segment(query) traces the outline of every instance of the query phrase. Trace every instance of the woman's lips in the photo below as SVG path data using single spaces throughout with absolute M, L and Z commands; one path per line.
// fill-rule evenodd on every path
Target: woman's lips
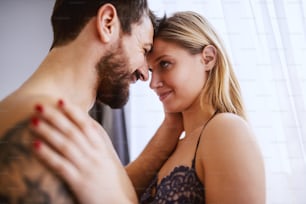
M 172 92 L 173 91 L 168 91 L 166 92 L 165 92 L 158 94 L 160 101 L 164 101 Z

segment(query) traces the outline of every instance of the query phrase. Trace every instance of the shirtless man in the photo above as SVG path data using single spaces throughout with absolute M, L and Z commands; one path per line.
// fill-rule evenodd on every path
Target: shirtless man
M 100 198 L 95 201 L 84 200 L 78 200 L 74 195 L 79 192 L 90 193 L 82 184 L 87 184 L 84 178 L 80 183 L 80 190 L 69 189 L 56 173 L 47 168 L 37 158 L 32 150 L 39 145 L 35 142 L 35 136 L 29 128 L 29 124 L 38 125 L 38 119 L 31 116 L 37 111 L 44 112 L 44 105 L 53 106 L 64 101 L 76 107 L 86 113 L 90 110 L 96 99 L 115 108 L 122 107 L 128 100 L 129 83 L 139 80 L 148 80 L 148 69 L 145 55 L 152 48 L 153 32 L 153 17 L 145 0 L 118 0 L 102 1 L 86 0 L 82 1 L 68 0 L 56 0 L 52 16 L 52 23 L 54 34 L 54 40 L 50 51 L 32 76 L 19 88 L 0 102 L 0 203 L 74 203 L 78 202 L 92 204 L 96 202 L 109 203 L 137 203 L 136 188 L 137 194 L 151 180 L 150 176 L 136 179 L 139 167 L 146 168 L 151 172 L 157 170 L 175 145 L 175 141 L 168 143 L 166 150 L 160 152 L 162 136 L 164 132 L 170 131 L 162 125 L 153 138 L 149 151 L 145 150 L 140 158 L 130 165 L 127 172 L 122 166 L 103 128 L 99 129 L 94 121 L 88 116 L 88 123 L 92 123 L 105 141 L 100 153 L 107 155 L 108 159 L 97 168 L 97 172 L 102 175 L 102 179 L 106 179 L 99 194 Z M 107 171 L 108 168 L 117 170 L 115 172 Z M 160 156 L 160 162 L 155 161 Z M 136 161 L 141 161 L 142 165 Z

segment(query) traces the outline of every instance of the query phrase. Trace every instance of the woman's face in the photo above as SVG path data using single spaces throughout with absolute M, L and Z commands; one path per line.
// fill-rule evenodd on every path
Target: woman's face
M 156 38 L 153 45 L 153 51 L 148 56 L 148 63 L 152 72 L 151 77 L 150 86 L 156 93 L 163 104 L 165 111 L 170 112 L 182 112 L 188 109 L 197 101 L 199 101 L 199 96 L 206 80 L 206 74 L 202 58 L 202 53 L 194 55 L 189 54 L 186 50 L 172 42 L 167 42 Z

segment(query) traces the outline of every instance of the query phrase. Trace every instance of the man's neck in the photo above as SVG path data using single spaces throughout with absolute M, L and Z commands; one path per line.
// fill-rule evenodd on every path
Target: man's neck
M 23 86 L 24 89 L 35 93 L 43 93 L 55 98 L 71 101 L 73 103 L 77 105 L 85 111 L 88 112 L 93 105 L 96 95 L 96 74 L 94 70 L 94 65 L 89 63 L 91 59 L 87 59 L 86 56 L 78 55 L 78 53 L 64 48 L 57 48 L 59 49 L 54 49 L 50 52 L 34 74 L 32 76 Z

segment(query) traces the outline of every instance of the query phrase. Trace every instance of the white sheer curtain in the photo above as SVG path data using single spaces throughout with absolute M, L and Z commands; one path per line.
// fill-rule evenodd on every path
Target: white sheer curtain
M 306 204 L 306 198 L 306 71 L 306 1 L 302 0 L 199 0 L 175 0 L 149 0 L 151 8 L 159 15 L 168 14 L 180 10 L 191 10 L 199 12 L 213 24 L 223 39 L 230 55 L 240 82 L 250 122 L 256 135 L 264 157 L 267 177 L 267 204 Z M 148 83 L 138 83 L 132 87 L 130 106 L 131 110 L 130 131 L 130 151 L 132 160 L 136 157 L 159 125 L 163 117 L 162 107 L 156 96 L 149 90 Z

